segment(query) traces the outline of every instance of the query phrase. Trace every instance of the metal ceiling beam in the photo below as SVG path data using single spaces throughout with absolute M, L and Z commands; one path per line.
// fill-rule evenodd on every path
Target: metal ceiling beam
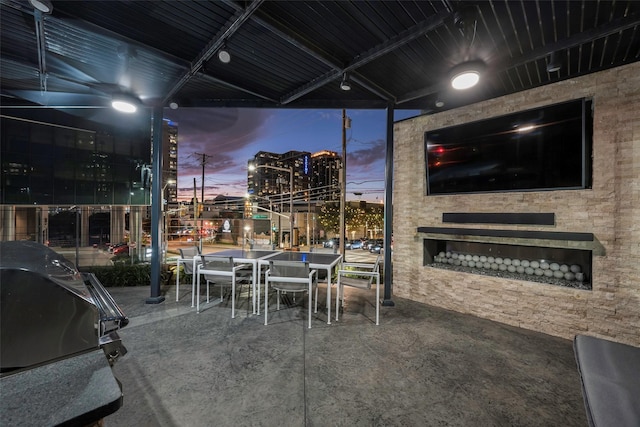
M 341 71 L 343 66 L 334 59 L 330 59 L 325 56 L 316 50 L 308 46 L 293 36 L 278 28 L 272 24 L 259 17 L 254 15 L 252 21 L 281 38 L 296 48 L 302 51 L 314 59 L 328 67 L 336 71 Z M 365 82 L 365 78 L 352 72 L 350 79 L 368 91 L 386 101 L 395 101 L 395 96 L 380 88 L 375 86 L 369 82 Z M 232 1 L 228 0 L 225 3 L 235 8 L 241 8 L 238 4 Z
M 569 49 L 575 46 L 597 40 L 625 30 L 640 25 L 640 17 L 637 15 L 629 15 L 629 16 L 612 21 L 599 27 L 588 30 L 550 44 L 545 45 L 531 51 L 525 55 L 512 59 L 508 64 L 504 64 L 498 61 L 498 67 L 504 68 L 504 71 L 548 56 L 551 52 Z
M 233 35 L 253 14 L 265 0 L 254 0 L 244 11 L 238 10 L 217 35 L 209 41 L 207 45 L 196 58 L 192 62 L 190 68 L 168 92 L 163 101 L 163 104 L 167 104 L 176 93 L 199 71 L 205 62 L 209 60 L 224 43 L 226 39 Z
M 274 34 L 319 62 L 337 72 L 341 72 L 343 65 L 338 63 L 335 59 L 330 59 L 284 31 L 278 28 L 272 24 L 257 16 L 252 16 L 252 21 L 263 27 L 268 31 Z M 372 84 L 365 81 L 364 77 L 351 73 L 351 80 L 370 92 L 375 95 L 388 102 L 395 102 L 395 96 Z M 237 9 L 241 8 L 238 4 L 232 1 L 225 1 L 225 3 Z
M 521 56 L 514 58 L 507 62 L 506 59 L 498 61 L 490 66 L 495 73 L 504 72 L 508 70 L 546 57 L 552 52 L 564 50 L 605 37 L 624 30 L 640 25 L 640 18 L 634 14 L 608 23 L 596 28 L 576 34 L 568 38 L 551 43 L 533 50 Z M 422 89 L 409 92 L 399 97 L 397 103 L 397 105 L 438 93 L 445 88 L 447 83 L 441 82 Z M 505 49 L 496 49 L 496 51 L 508 51 Z
M 317 78 L 286 95 L 281 101 L 282 104 L 287 104 L 322 86 L 346 72 L 351 71 L 385 55 L 413 40 L 433 30 L 444 23 L 452 14 L 447 11 L 443 11 L 403 31 L 397 35 L 385 41 L 363 53 L 356 56 L 353 59 L 347 66 L 339 70 L 334 70 L 317 77 Z
M 359 73 L 353 72 L 349 74 L 349 80 L 355 83 L 364 88 L 373 94 L 379 97 L 383 100 L 395 104 L 396 100 L 397 100 L 395 96 L 387 91 L 371 82 Z
M 336 61 L 327 58 L 315 50 L 311 48 L 299 40 L 283 31 L 283 30 L 276 27 L 258 16 L 255 15 L 251 17 L 253 22 L 261 26 L 270 32 L 276 35 L 295 47 L 327 66 L 331 68 L 339 69 L 341 68 Z M 241 10 L 241 6 L 232 0 L 225 0 L 224 3 L 231 7 L 235 8 L 237 10 Z
M 403 95 L 398 99 L 397 103 L 398 105 L 417 99 L 421 98 L 440 92 L 445 87 L 445 83 L 439 83 L 417 90 L 409 92 Z
M 202 73 L 201 76 L 205 79 L 216 83 L 248 94 L 274 103 L 278 102 L 277 100 L 252 91 L 235 85 L 219 79 L 205 73 Z
M 35 31 L 36 37 L 38 61 L 38 67 L 40 83 L 40 90 L 45 93 L 47 89 L 46 81 L 47 77 L 46 59 L 45 54 L 46 50 L 45 41 L 44 20 L 42 12 L 39 10 L 34 10 Z

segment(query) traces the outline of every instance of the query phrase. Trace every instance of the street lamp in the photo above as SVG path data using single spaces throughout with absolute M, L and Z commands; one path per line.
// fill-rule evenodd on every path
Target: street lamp
M 254 171 L 259 168 L 273 169 L 290 173 L 290 177 L 289 181 L 290 185 L 290 214 L 289 218 L 290 226 L 290 243 L 289 248 L 291 249 L 293 246 L 293 224 L 294 220 L 293 207 L 293 195 L 294 183 L 293 179 L 294 175 L 294 167 L 286 168 L 268 165 L 249 165 L 249 170 Z

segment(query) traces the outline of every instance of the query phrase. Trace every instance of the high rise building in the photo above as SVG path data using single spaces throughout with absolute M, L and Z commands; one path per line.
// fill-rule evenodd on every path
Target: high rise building
M 308 152 L 292 151 L 282 154 L 260 151 L 249 161 L 247 190 L 249 194 L 277 203 L 288 200 L 290 188 L 291 169 L 293 166 L 293 190 L 295 203 L 335 200 L 339 200 L 340 189 L 339 182 L 339 173 L 342 163 L 342 159 L 337 153 L 329 151 L 323 151 L 312 154 Z
M 162 178 L 163 182 L 161 187 L 165 189 L 162 197 L 169 202 L 175 202 L 178 198 L 178 124 L 165 118 L 162 123 L 162 145 L 163 149 L 162 154 Z
M 340 199 L 340 171 L 342 167 L 342 157 L 333 151 L 325 150 L 312 154 L 311 158 L 312 162 L 312 200 L 337 201 Z
M 248 193 L 278 203 L 289 199 L 291 188 L 291 178 L 293 178 L 293 194 L 294 200 L 306 200 L 311 181 L 312 172 L 311 161 L 311 154 L 307 152 L 292 151 L 282 154 L 260 151 L 249 161 L 248 176 Z

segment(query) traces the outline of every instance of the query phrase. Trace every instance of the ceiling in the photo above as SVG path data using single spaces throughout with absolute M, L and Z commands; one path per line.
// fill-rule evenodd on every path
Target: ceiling
M 638 61 L 640 54 L 640 2 L 634 0 L 612 1 L 511 0 L 473 1 L 261 1 L 210 1 L 52 1 L 52 14 L 36 12 L 28 0 L 1 0 L 1 107 L 36 108 L 51 107 L 72 111 L 107 109 L 114 92 L 135 94 L 145 106 L 214 107 L 289 108 L 377 108 L 416 109 L 431 113 L 536 87 Z M 451 90 L 447 75 L 454 65 L 469 60 L 482 60 L 487 66 L 480 85 L 466 91 Z M 232 54 L 230 63 L 219 62 L 217 53 L 224 46 Z M 547 71 L 552 52 L 562 64 L 558 71 Z M 340 83 L 346 72 L 352 90 L 340 90 Z

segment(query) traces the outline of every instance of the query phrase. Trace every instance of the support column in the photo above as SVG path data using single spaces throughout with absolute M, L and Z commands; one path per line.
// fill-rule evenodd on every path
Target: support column
M 113 206 L 111 210 L 110 223 L 110 244 L 118 243 L 124 241 L 125 220 L 126 216 L 125 208 L 122 206 Z
M 157 304 L 164 301 L 165 297 L 160 294 L 161 276 L 160 271 L 161 261 L 162 225 L 161 221 L 163 198 L 162 190 L 163 182 L 163 143 L 162 132 L 163 110 L 163 106 L 158 106 L 153 109 L 152 126 L 152 144 L 153 148 L 152 167 L 151 219 L 151 238 L 152 242 L 150 297 L 146 299 L 146 304 Z M 202 185 L 202 198 L 201 203 L 204 203 L 204 179 Z
M 392 273 L 393 267 L 391 261 L 391 248 L 393 225 L 393 201 L 392 197 L 393 191 L 393 136 L 394 108 L 390 104 L 387 109 L 386 156 L 385 168 L 384 219 L 384 243 L 385 247 L 384 254 L 384 297 L 382 303 L 383 306 L 395 306 L 394 302 L 391 300 L 392 286 Z
M 45 245 L 48 245 L 48 241 L 49 239 L 48 234 L 49 212 L 49 206 L 41 206 L 39 212 L 39 220 L 38 235 L 36 241 Z
M 81 238 L 80 239 L 80 246 L 83 247 L 89 246 L 89 227 L 90 207 L 86 206 L 82 206 L 81 208 L 80 234 Z
M 15 240 L 15 232 L 16 228 L 15 221 L 16 221 L 15 206 L 13 205 L 2 205 L 0 211 L 0 223 L 2 227 L 0 231 L 0 236 L 2 241 L 11 241 Z

